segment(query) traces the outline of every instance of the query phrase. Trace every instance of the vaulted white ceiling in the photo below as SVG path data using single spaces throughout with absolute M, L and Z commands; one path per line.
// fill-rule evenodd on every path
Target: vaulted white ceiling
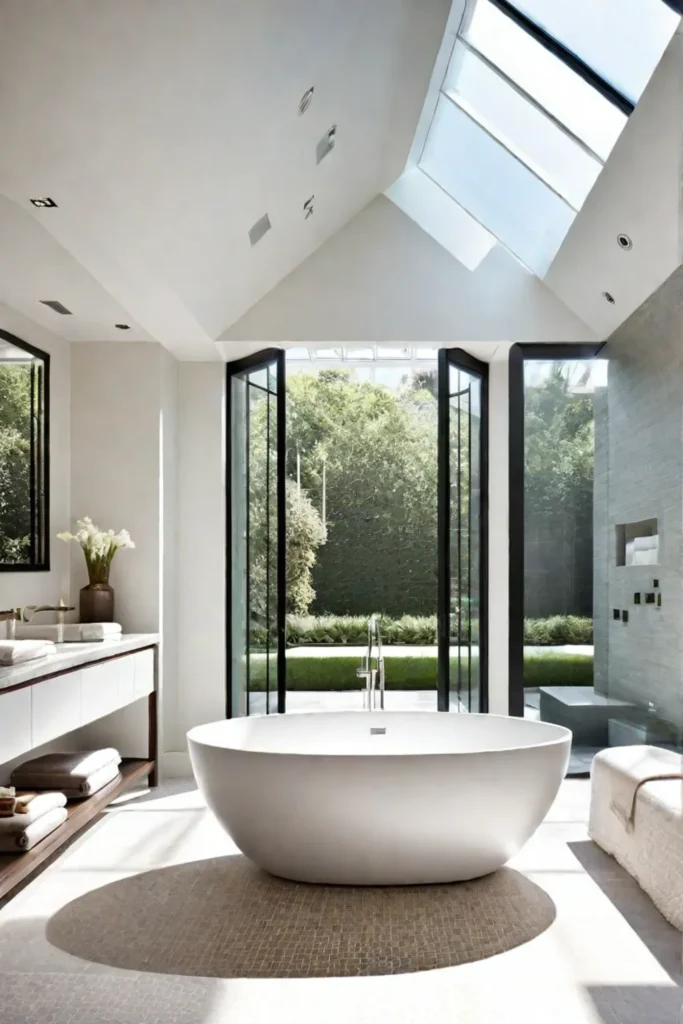
M 680 264 L 680 160 L 683 117 L 683 56 L 676 36 L 543 282 L 525 272 L 499 244 L 489 249 L 474 270 L 434 245 L 379 195 L 402 175 L 438 61 L 464 8 L 464 0 L 83 0 L 1 0 L 0 13 L 0 301 L 71 341 L 159 341 L 182 359 L 227 358 L 238 343 L 251 348 L 266 339 L 472 342 L 604 338 Z M 335 124 L 338 144 L 318 166 L 315 144 Z M 267 211 L 273 227 L 253 249 L 247 231 Z M 615 243 L 618 231 L 631 233 L 634 249 L 624 254 Z M 310 85 L 316 88 L 310 109 L 300 117 L 299 100 Z M 74 315 L 61 317 L 39 300 L 60 300 Z M 36 209 L 30 198 L 53 197 L 58 208 Z M 305 220 L 303 205 L 313 195 L 315 213 Z M 617 301 L 608 307 L 602 291 L 609 291 Z
M 70 340 L 158 340 L 182 358 L 219 358 L 215 340 L 238 318 L 399 175 L 408 153 L 450 7 L 446 0 L 206 0 L 5 0 L 0 6 L 0 300 Z M 332 125 L 337 125 L 337 147 L 316 166 L 315 145 Z M 267 211 L 273 229 L 252 249 L 248 229 Z M 39 304 L 41 299 L 59 299 L 74 315 L 62 316 Z M 58 208 L 34 209 L 30 197 L 54 197 Z M 311 107 L 300 117 L 299 100 L 311 85 L 315 90 Z M 306 221 L 302 205 L 314 194 L 315 214 Z M 114 328 L 119 321 L 131 325 L 126 333 Z

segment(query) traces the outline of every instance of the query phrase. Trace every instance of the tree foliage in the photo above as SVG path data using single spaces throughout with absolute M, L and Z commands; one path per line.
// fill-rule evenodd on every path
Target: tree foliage
M 15 563 L 25 561 L 28 554 L 30 527 L 30 374 L 29 367 L 25 365 L 0 364 L 0 562 Z
M 353 379 L 348 370 L 329 369 L 315 375 L 295 374 L 288 380 L 287 471 L 289 479 L 297 478 L 297 451 L 300 457 L 301 483 L 317 509 L 322 510 L 324 471 L 326 487 L 327 543 L 319 552 L 312 576 L 316 593 L 313 611 L 363 615 L 375 611 L 393 615 L 434 612 L 436 599 L 437 423 L 435 398 L 429 390 L 407 386 L 396 393 L 381 385 Z

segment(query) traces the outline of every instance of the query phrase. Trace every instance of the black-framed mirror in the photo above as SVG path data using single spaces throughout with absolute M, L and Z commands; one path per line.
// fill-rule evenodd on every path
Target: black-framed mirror
M 45 571 L 49 569 L 49 382 L 50 356 L 10 333 L 0 329 L 0 571 Z

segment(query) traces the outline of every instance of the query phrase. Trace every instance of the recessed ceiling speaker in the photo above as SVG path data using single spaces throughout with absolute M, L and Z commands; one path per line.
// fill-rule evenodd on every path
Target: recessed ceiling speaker
M 633 244 L 632 240 L 628 234 L 624 233 L 619 233 L 617 236 L 617 242 L 620 248 L 624 250 L 628 250 L 632 249 Z
M 615 300 L 612 294 L 607 291 L 603 291 L 602 295 L 606 302 L 610 304 L 615 304 Z
M 310 106 L 314 95 L 314 88 L 312 85 L 303 95 L 299 103 L 298 111 L 300 116 L 306 112 Z
M 333 125 L 318 142 L 316 148 L 316 164 L 320 164 L 323 159 L 330 153 L 335 146 L 336 140 L 337 126 Z
M 70 310 L 57 300 L 38 300 L 43 304 L 47 306 L 57 313 L 64 315 L 73 315 L 71 310 Z
M 256 245 L 271 228 L 271 224 L 268 213 L 266 213 L 255 223 L 249 231 L 249 238 L 252 247 Z

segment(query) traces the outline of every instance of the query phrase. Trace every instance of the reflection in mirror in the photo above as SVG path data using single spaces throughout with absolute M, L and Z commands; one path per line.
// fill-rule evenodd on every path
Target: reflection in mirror
M 49 356 L 0 329 L 0 571 L 45 570 L 49 568 L 48 531 L 49 383 Z

